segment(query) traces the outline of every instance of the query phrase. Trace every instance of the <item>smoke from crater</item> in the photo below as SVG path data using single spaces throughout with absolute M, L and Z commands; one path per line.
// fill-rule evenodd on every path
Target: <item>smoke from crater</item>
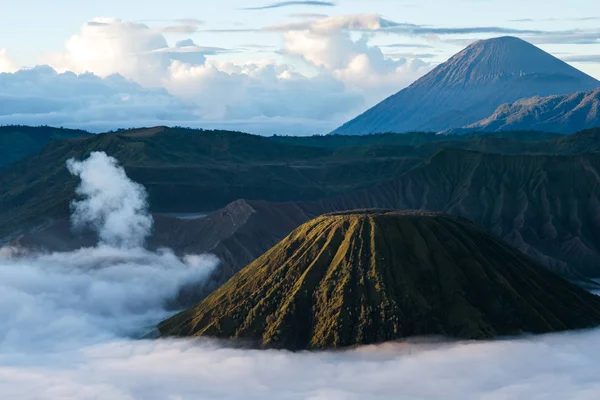
M 86 160 L 80 161 L 70 158 L 67 162 L 67 167 L 70 173 L 80 178 L 81 182 L 75 191 L 82 199 L 72 201 L 72 222 L 75 228 L 93 227 L 98 233 L 101 244 L 123 248 L 131 248 L 142 247 L 146 238 L 150 235 L 153 223 L 152 217 L 148 211 L 147 193 L 143 186 L 130 180 L 116 159 L 103 152 L 92 152 Z

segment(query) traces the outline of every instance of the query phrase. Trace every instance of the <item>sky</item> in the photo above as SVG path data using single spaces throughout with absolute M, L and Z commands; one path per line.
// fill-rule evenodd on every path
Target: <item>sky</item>
M 86 4 L 72 0 L 56 0 L 49 8 L 40 0 L 0 3 L 0 73 L 1 105 L 0 124 L 20 123 L 57 125 L 95 130 L 158 124 L 229 128 L 265 134 L 280 133 L 325 133 L 403 88 L 475 40 L 507 35 L 519 36 L 600 80 L 600 9 L 594 14 L 594 0 L 551 1 L 493 0 L 420 1 L 358 0 L 317 1 L 223 0 L 218 2 L 177 0 L 166 3 L 151 0 L 141 3 L 112 0 Z

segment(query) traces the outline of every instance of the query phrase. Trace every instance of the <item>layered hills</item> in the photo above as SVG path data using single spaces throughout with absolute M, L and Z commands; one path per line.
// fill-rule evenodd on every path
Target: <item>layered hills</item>
M 529 98 L 500 106 L 491 116 L 461 129 L 450 130 L 451 133 L 509 131 L 514 130 L 539 130 L 569 134 L 582 130 L 600 126 L 600 89 L 589 92 L 580 92 L 571 94 Z
M 158 328 L 162 336 L 206 336 L 245 340 L 262 347 L 286 348 L 293 350 L 334 348 L 382 342 L 413 336 L 441 335 L 460 338 L 479 339 L 530 332 L 540 333 L 592 327 L 600 324 L 600 299 L 556 276 L 521 253 L 462 219 L 435 213 L 369 210 L 339 213 L 322 216 L 301 226 L 197 305 L 161 323 Z
M 38 153 L 9 165 L 0 174 L 0 239 L 17 228 L 24 229 L 51 219 L 66 218 L 70 215 L 69 207 L 77 181 L 66 169 L 66 160 L 73 157 L 83 160 L 91 151 L 103 151 L 119 160 L 130 178 L 146 186 L 153 212 L 210 212 L 240 198 L 276 201 L 318 199 L 369 186 L 398 176 L 420 161 L 409 154 L 410 147 L 396 146 L 377 156 L 377 149 L 366 159 L 365 148 L 341 149 L 283 143 L 268 138 L 235 132 L 198 130 L 158 127 L 154 128 L 123 131 L 73 139 L 52 140 Z
M 346 137 L 268 138 L 229 131 L 209 131 L 175 128 L 157 127 L 153 128 L 122 131 L 72 139 L 51 140 L 40 152 L 6 167 L 0 174 L 0 239 L 13 232 L 17 227 L 24 230 L 50 219 L 67 218 L 70 213 L 69 206 L 77 181 L 65 168 L 65 161 L 72 157 L 83 159 L 92 151 L 102 151 L 118 159 L 132 179 L 143 184 L 148 190 L 153 213 L 211 212 L 239 199 L 275 201 L 303 201 L 335 196 L 397 178 L 441 147 L 450 146 L 472 149 L 498 147 L 503 150 L 519 151 L 517 142 L 553 138 L 557 136 L 535 132 L 517 132 L 505 137 L 500 133 L 492 139 L 475 134 L 463 136 L 414 133 L 406 136 L 392 135 L 376 135 L 350 140 Z
M 536 47 L 516 37 L 503 37 L 475 42 L 405 89 L 390 97 L 335 130 L 332 134 L 358 135 L 385 132 L 433 131 L 437 132 L 469 125 L 488 117 L 501 105 L 529 97 L 559 95 L 594 90 L 600 87 L 600 82 Z
M 303 223 L 324 213 L 360 208 L 420 209 L 444 212 L 473 220 L 476 226 L 502 239 L 561 276 L 577 281 L 600 277 L 600 130 L 590 130 L 566 136 L 513 132 L 496 134 L 454 136 L 419 134 L 406 135 L 334 136 L 303 138 L 272 138 L 268 140 L 300 147 L 311 156 L 310 147 L 319 155 L 311 165 L 306 160 L 271 162 L 273 174 L 279 169 L 295 171 L 298 182 L 314 181 L 317 171 L 334 183 L 347 182 L 364 184 L 364 188 L 336 186 L 340 192 L 320 199 L 298 200 L 289 197 L 283 202 L 261 200 L 261 196 L 282 188 L 273 176 L 259 176 L 245 181 L 244 199 L 229 203 L 224 195 L 227 182 L 212 186 L 203 181 L 205 174 L 214 173 L 217 160 L 196 165 L 198 175 L 186 174 L 184 180 L 171 179 L 169 188 L 185 198 L 191 211 L 202 211 L 201 205 L 211 202 L 221 208 L 200 219 L 185 220 L 157 215 L 154 233 L 148 242 L 151 247 L 167 246 L 184 253 L 213 252 L 223 261 L 213 276 L 212 287 L 216 287 L 266 251 Z M 55 171 L 65 175 L 63 160 L 70 155 L 52 152 L 63 147 L 61 142 L 48 145 L 40 154 L 18 163 L 8 173 L 0 174 L 0 230 L 8 241 L 16 239 L 23 246 L 65 250 L 95 243 L 95 239 L 75 236 L 69 229 L 69 203 L 73 197 L 70 176 L 54 175 Z M 155 148 L 157 159 L 173 145 L 182 153 L 172 161 L 194 156 L 194 146 L 186 156 L 183 139 L 162 147 L 120 134 L 115 139 L 105 136 L 106 144 L 116 140 L 117 147 L 96 145 L 123 160 L 129 174 L 149 188 L 156 184 L 144 174 L 133 175 L 140 169 L 132 160 Z M 233 137 L 242 142 L 247 134 L 220 133 L 225 144 Z M 88 149 L 81 140 L 81 150 L 75 144 L 70 154 L 83 157 Z M 180 202 L 164 202 L 165 211 L 178 212 Z M 419 144 L 389 144 L 395 140 L 410 140 Z M 206 185 L 202 192 L 190 190 L 196 185 Z M 404 167 L 395 170 L 384 168 L 395 163 Z M 172 165 L 163 164 L 166 171 L 177 171 Z M 251 160 L 239 170 L 253 168 Z M 162 140 L 179 139 L 166 133 Z M 264 182 L 261 194 L 256 188 L 258 182 Z M 151 190 L 150 203 L 158 201 Z M 15 227 L 27 227 L 20 233 Z

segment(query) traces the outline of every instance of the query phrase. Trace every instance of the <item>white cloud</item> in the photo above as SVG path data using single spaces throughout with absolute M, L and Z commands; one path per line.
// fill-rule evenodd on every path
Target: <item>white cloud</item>
M 83 25 L 78 33 L 68 39 L 64 51 L 48 55 L 43 61 L 62 74 L 57 74 L 50 68 L 40 67 L 1 77 L 0 86 L 6 89 L 0 95 L 0 102 L 7 105 L 0 113 L 0 124 L 20 123 L 58 125 L 100 130 L 110 127 L 124 127 L 159 124 L 208 127 L 233 125 L 244 131 L 244 121 L 258 133 L 323 133 L 406 85 L 428 69 L 422 62 L 387 59 L 377 46 L 370 46 L 367 35 L 353 41 L 350 30 L 378 29 L 393 23 L 371 14 L 342 17 L 328 17 L 300 23 L 303 27 L 278 27 L 285 41 L 284 52 L 295 59 L 299 57 L 312 67 L 314 74 L 303 75 L 290 65 L 278 63 L 273 60 L 257 60 L 240 64 L 218 61 L 215 57 L 230 50 L 196 44 L 190 39 L 182 40 L 170 47 L 161 31 L 143 24 L 108 18 L 97 18 Z M 0 52 L 0 62 L 7 57 Z M 305 127 L 296 128 L 303 120 Z
M 91 218 L 102 242 L 96 248 L 83 248 L 70 252 L 39 254 L 8 247 L 0 249 L 0 366 L 15 356 L 35 363 L 36 354 L 53 356 L 53 352 L 77 351 L 84 346 L 147 333 L 159 321 L 173 312 L 167 310 L 167 303 L 176 299 L 182 287 L 191 284 L 198 284 L 208 277 L 217 263 L 216 257 L 210 255 L 178 257 L 168 249 L 151 252 L 139 246 L 150 230 L 152 218 L 148 213 L 143 187 L 129 180 L 121 168 L 103 153 L 94 153 L 84 162 L 68 161 L 69 171 L 79 175 L 83 181 L 76 192 L 87 197 L 75 204 L 73 218 L 75 223 Z M 0 382 L 0 398 L 5 396 Z M 114 243 L 120 247 L 110 247 Z
M 45 61 L 59 71 L 71 71 L 78 73 L 91 72 L 102 77 L 117 73 L 134 80 L 144 85 L 155 85 L 168 65 L 169 61 L 168 56 L 154 51 L 168 47 L 167 42 L 163 35 L 143 24 L 108 18 L 97 18 L 83 25 L 79 32 L 67 40 L 64 52 L 50 55 Z
M 379 47 L 369 44 L 370 36 L 366 32 L 357 40 L 352 40 L 351 30 L 368 31 L 376 31 L 396 24 L 377 15 L 364 14 L 347 16 L 330 17 L 314 21 L 307 21 L 289 26 L 280 26 L 272 29 L 282 30 L 285 40 L 284 51 L 288 54 L 299 57 L 316 67 L 326 70 L 335 78 L 348 86 L 363 93 L 367 98 L 367 103 L 374 103 L 396 92 L 427 72 L 432 68 L 419 59 L 411 60 L 404 58 L 394 60 L 385 56 Z
M 108 126 L 117 128 L 143 124 L 147 121 L 156 123 L 165 120 L 177 121 L 184 120 L 194 121 L 198 119 L 196 114 L 197 106 L 185 102 L 170 95 L 163 89 L 145 89 L 133 82 L 125 79 L 119 75 L 110 75 L 104 78 L 88 73 L 79 75 L 69 72 L 59 74 L 48 66 L 20 70 L 12 74 L 0 74 L 0 124 L 21 124 L 38 125 L 43 124 L 75 127 L 80 126 L 95 131 L 104 129 Z
M 170 67 L 170 81 L 166 83 L 168 90 L 177 97 L 201 104 L 205 119 L 242 120 L 260 116 L 271 118 L 280 117 L 328 120 L 333 115 L 345 114 L 347 110 L 355 108 L 362 103 L 362 97 L 358 93 L 348 92 L 343 84 L 326 75 L 319 75 L 309 78 L 296 73 L 287 66 L 269 63 L 237 65 L 229 63 L 210 62 L 204 65 L 198 66 L 175 62 Z
M 334 353 L 291 353 L 284 351 L 261 351 L 227 348 L 214 342 L 174 340 L 148 341 L 118 340 L 54 353 L 0 355 L 0 391 L 5 398 L 34 399 L 124 399 L 128 400 L 275 399 L 321 399 L 325 400 L 372 399 L 376 400 L 419 399 L 471 400 L 488 399 L 564 399 L 595 400 L 600 389 L 598 360 L 600 356 L 600 331 L 595 331 L 500 342 L 444 344 L 390 344 Z
M 18 67 L 13 63 L 11 59 L 9 59 L 7 54 L 6 49 L 0 49 L 0 73 L 12 73 L 17 71 Z

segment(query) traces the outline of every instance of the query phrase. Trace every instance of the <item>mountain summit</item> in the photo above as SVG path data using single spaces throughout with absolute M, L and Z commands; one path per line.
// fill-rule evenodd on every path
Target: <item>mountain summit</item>
M 162 336 L 209 336 L 247 340 L 259 346 L 292 349 L 324 349 L 382 342 L 412 336 L 435 335 L 478 339 L 529 332 L 538 333 L 597 326 L 600 322 L 600 298 L 563 280 L 510 246 L 478 229 L 467 220 L 436 213 L 362 210 L 323 215 L 301 226 L 273 248 L 245 268 L 196 306 L 161 323 L 158 328 Z
M 557 95 L 592 90 L 600 87 L 600 82 L 529 43 L 514 37 L 502 37 L 475 42 L 403 90 L 392 96 L 335 130 L 332 134 L 366 134 L 382 132 L 437 131 L 460 127 L 474 123 L 492 114 L 500 105 L 528 97 Z

